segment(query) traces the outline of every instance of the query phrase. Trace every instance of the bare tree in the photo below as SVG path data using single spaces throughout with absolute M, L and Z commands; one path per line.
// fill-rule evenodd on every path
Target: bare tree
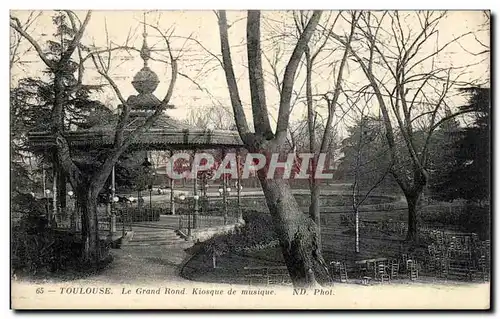
M 468 82 L 460 82 L 461 77 L 466 74 L 467 68 L 476 64 L 455 66 L 451 64 L 445 65 L 441 59 L 447 49 L 456 44 L 463 38 L 473 35 L 473 31 L 456 36 L 444 43 L 440 43 L 438 30 L 440 22 L 445 19 L 446 13 L 434 11 L 403 13 L 395 12 L 362 12 L 360 18 L 356 24 L 356 41 L 350 44 L 342 37 L 332 33 L 332 37 L 348 48 L 354 61 L 356 61 L 369 84 L 370 90 L 355 90 L 360 94 L 373 94 L 380 109 L 385 129 L 385 134 L 391 158 L 392 167 L 390 172 L 405 195 L 408 205 L 408 228 L 407 241 L 417 241 L 417 205 L 428 180 L 429 145 L 433 132 L 445 121 L 464 112 L 444 114 L 451 107 L 453 94 L 452 88 Z M 424 133 L 424 142 L 419 144 L 417 131 Z M 400 147 L 398 139 L 403 143 Z
M 10 50 L 10 55 L 9 66 L 11 70 L 15 64 L 22 63 L 21 58 L 27 54 L 33 47 L 29 47 L 23 51 L 22 48 L 23 36 L 15 30 L 11 29 Z M 40 16 L 43 13 L 31 11 L 28 16 L 24 22 L 21 22 L 18 18 L 16 21 L 16 25 L 25 32 L 30 32 L 30 29 Z
M 278 153 L 285 143 L 289 125 L 291 100 L 295 76 L 302 56 L 321 16 L 321 12 L 314 12 L 297 42 L 285 69 L 282 82 L 276 130 L 274 133 L 270 125 L 265 93 L 262 63 L 260 31 L 261 15 L 259 11 L 249 11 L 247 17 L 247 48 L 249 71 L 249 77 L 254 128 L 254 132 L 250 131 L 244 112 L 241 101 L 238 87 L 234 72 L 228 35 L 228 24 L 225 10 L 218 13 L 223 65 L 236 124 L 240 136 L 249 152 L 257 152 L 265 154 Z M 257 174 L 264 192 L 267 205 L 271 213 L 275 230 L 279 238 L 284 258 L 294 286 L 305 287 L 319 283 L 323 284 L 330 281 L 327 267 L 321 253 L 316 230 L 316 223 L 302 213 L 290 189 L 288 182 L 283 179 L 267 179 L 266 169 L 260 169 Z
M 339 66 L 335 73 L 335 67 L 336 63 L 331 62 L 330 65 L 335 75 L 335 79 L 331 91 L 322 93 L 322 99 L 326 102 L 327 108 L 327 116 L 322 130 L 318 130 L 317 120 L 318 114 L 315 105 L 314 97 L 313 84 L 314 69 L 318 67 L 320 63 L 324 64 L 327 59 L 331 57 L 333 49 L 329 49 L 330 53 L 325 56 L 321 56 L 327 45 L 330 39 L 329 35 L 332 31 L 341 13 L 338 13 L 331 23 L 331 12 L 325 25 L 317 34 L 314 40 L 310 42 L 305 51 L 306 79 L 305 84 L 306 92 L 307 117 L 309 141 L 309 152 L 315 156 L 311 160 L 311 171 L 309 180 L 309 184 L 311 195 L 311 201 L 309 209 L 309 216 L 315 221 L 318 226 L 318 234 L 321 231 L 319 203 L 320 193 L 320 184 L 316 177 L 316 172 L 320 153 L 326 153 L 330 147 L 335 128 L 334 121 L 338 100 L 341 92 L 344 70 L 346 66 L 349 51 L 345 47 L 341 58 Z M 297 31 L 300 35 L 306 29 L 307 14 L 302 13 L 294 15 L 294 20 Z M 358 18 L 357 14 L 352 14 L 351 28 L 346 38 L 347 43 L 351 42 L 354 32 L 354 27 Z
M 191 109 L 187 121 L 188 124 L 195 126 L 199 128 L 207 129 L 228 130 L 234 129 L 234 118 L 231 110 L 222 105 L 214 104 L 210 106 L 205 108 Z
M 112 52 L 122 48 L 112 46 L 108 40 L 108 48 L 90 52 L 82 57 L 83 48 L 81 41 L 91 17 L 91 11 L 87 12 L 83 21 L 73 11 L 65 11 L 66 15 L 70 20 L 74 35 L 72 39 L 63 46 L 61 56 L 55 58 L 47 55 L 43 50 L 41 46 L 22 26 L 16 17 L 10 16 L 10 26 L 31 44 L 48 69 L 53 79 L 53 89 L 55 94 L 51 114 L 51 131 L 56 142 L 56 148 L 54 154 L 54 161 L 56 168 L 63 171 L 75 191 L 76 198 L 82 219 L 82 236 L 84 240 L 83 258 L 92 265 L 96 265 L 100 259 L 97 212 L 97 198 L 118 159 L 137 137 L 149 128 L 168 106 L 173 93 L 177 77 L 177 56 L 173 55 L 170 46 L 170 34 L 160 32 L 170 55 L 171 78 L 166 95 L 153 113 L 139 126 L 125 135 L 125 128 L 128 122 L 131 105 L 127 101 L 122 95 L 118 86 L 109 74 L 112 61 Z M 71 149 L 65 136 L 63 122 L 66 99 L 65 92 L 82 84 L 84 65 L 86 60 L 92 60 L 98 71 L 110 84 L 122 104 L 121 109 L 115 131 L 114 143 L 104 156 L 103 164 L 90 175 L 83 173 L 71 157 Z M 78 58 L 78 66 L 74 78 L 78 80 L 69 87 L 65 77 L 70 69 L 70 62 L 76 50 Z
M 370 195 L 384 180 L 389 173 L 391 165 L 386 159 L 387 151 L 384 147 L 382 131 L 380 125 L 381 119 L 371 115 L 369 109 L 371 97 L 365 98 L 365 101 L 361 101 L 362 95 L 357 95 L 356 100 L 352 100 L 346 93 L 346 102 L 349 106 L 350 112 L 349 117 L 354 120 L 354 126 L 350 132 L 350 136 L 343 141 L 344 162 L 347 162 L 349 166 L 346 169 L 352 180 L 351 192 L 352 202 L 352 208 L 354 216 L 355 240 L 355 252 L 360 253 L 360 225 L 359 210 L 361 205 L 367 200 Z

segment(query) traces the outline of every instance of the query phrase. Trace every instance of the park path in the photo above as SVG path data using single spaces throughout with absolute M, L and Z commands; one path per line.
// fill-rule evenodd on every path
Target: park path
M 113 262 L 105 269 L 98 274 L 85 278 L 75 280 L 71 283 L 84 285 L 95 284 L 145 284 L 170 283 L 183 282 L 188 281 L 180 276 L 180 272 L 183 265 L 190 257 L 189 253 L 185 251 L 194 244 L 192 241 L 187 241 L 179 237 L 175 231 L 175 227 L 178 223 L 178 218 L 173 216 L 166 216 L 162 215 L 159 222 L 143 222 L 134 224 L 132 227 L 134 234 L 129 241 L 118 249 L 113 249 L 111 252 L 114 258 Z

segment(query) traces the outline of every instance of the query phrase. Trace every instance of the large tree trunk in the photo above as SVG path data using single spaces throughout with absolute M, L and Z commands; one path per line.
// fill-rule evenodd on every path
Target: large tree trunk
M 418 242 L 418 231 L 417 212 L 417 208 L 420 196 L 421 196 L 421 192 L 417 191 L 412 191 L 405 194 L 406 199 L 408 207 L 408 230 L 406 240 L 410 242 Z
M 67 194 L 66 175 L 62 169 L 59 169 L 58 182 L 58 200 L 60 208 L 60 217 L 62 218 L 66 218 L 67 216 L 67 203 L 66 196 Z
M 297 287 L 311 287 L 319 284 L 323 285 L 332 282 L 328 272 L 328 268 L 322 256 L 317 233 L 317 226 L 312 219 L 302 212 L 293 195 L 287 181 L 266 179 L 265 173 L 259 172 L 259 178 L 273 221 L 274 227 L 279 239 L 285 261 L 294 286 Z
M 309 186 L 311 194 L 310 199 L 309 213 L 310 217 L 318 226 L 318 231 L 320 231 L 319 193 L 319 189 L 318 182 L 315 177 L 317 166 L 316 144 L 315 125 L 315 118 L 313 106 L 312 83 L 312 73 L 313 61 L 308 46 L 305 51 L 306 61 L 306 87 L 307 109 L 307 119 L 309 138 L 309 150 L 314 156 L 311 160 L 311 170 L 309 182 Z M 319 236 L 320 232 L 318 232 Z
M 408 229 L 407 236 L 406 240 L 409 242 L 418 243 L 418 221 L 417 217 L 418 207 L 425 186 L 426 186 L 428 179 L 428 173 L 424 170 L 414 166 L 413 173 L 413 185 L 408 189 L 403 189 L 407 201 L 408 209 Z
M 310 198 L 309 215 L 312 220 L 316 223 L 317 227 L 317 235 L 319 240 L 319 244 L 321 248 L 321 230 L 320 207 L 320 188 L 317 180 L 313 180 L 310 186 L 310 190 L 311 194 Z
M 97 206 L 97 199 L 99 191 L 93 190 L 88 187 L 79 187 L 77 195 L 78 204 L 82 223 L 82 229 L 81 233 L 83 245 L 83 253 L 82 251 L 83 262 L 90 265 L 97 266 L 100 260 L 99 237 L 98 229 Z

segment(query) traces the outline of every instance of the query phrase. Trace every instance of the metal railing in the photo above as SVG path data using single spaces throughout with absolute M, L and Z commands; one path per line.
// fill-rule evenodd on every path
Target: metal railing
M 72 231 L 77 232 L 81 232 L 82 228 L 82 224 L 81 217 L 72 209 L 67 209 L 65 213 L 54 217 L 52 223 L 52 227 L 54 228 Z M 131 230 L 132 221 L 126 212 L 115 210 L 115 231 L 118 232 Z M 112 220 L 113 217 L 110 215 L 106 215 L 98 214 L 97 220 L 97 227 L 99 232 L 111 232 Z

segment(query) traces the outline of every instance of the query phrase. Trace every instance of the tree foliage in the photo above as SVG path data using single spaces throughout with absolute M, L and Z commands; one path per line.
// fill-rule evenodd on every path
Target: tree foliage
M 54 103 L 55 96 L 53 78 L 47 68 L 40 77 L 31 77 L 21 78 L 10 91 L 10 103 L 11 159 L 11 178 L 13 189 L 19 192 L 25 192 L 32 191 L 38 184 L 35 179 L 38 171 L 34 169 L 34 175 L 29 171 L 40 164 L 48 165 L 47 154 L 39 154 L 33 155 L 27 141 L 26 135 L 31 131 L 50 131 L 51 113 Z M 70 60 L 67 69 L 63 70 L 66 84 L 64 95 L 64 128 L 69 129 L 87 128 L 104 122 L 111 118 L 112 112 L 103 104 L 91 96 L 101 87 L 93 85 L 83 85 L 73 86 L 77 81 L 74 75 L 78 66 L 77 62 Z M 47 41 L 45 55 L 54 61 L 60 56 L 64 45 L 74 33 L 62 13 L 56 13 L 52 18 L 56 31 L 53 35 L 59 42 L 51 39 Z
M 449 145 L 450 153 L 448 165 L 442 167 L 442 171 L 439 179 L 430 187 L 433 191 L 433 197 L 443 200 L 451 201 L 455 199 L 463 199 L 476 202 L 488 201 L 490 197 L 490 88 L 471 87 L 462 90 L 462 92 L 469 95 L 468 103 L 460 107 L 461 110 L 472 112 L 473 122 L 471 126 L 465 127 L 459 130 L 453 130 L 449 132 L 451 142 Z

